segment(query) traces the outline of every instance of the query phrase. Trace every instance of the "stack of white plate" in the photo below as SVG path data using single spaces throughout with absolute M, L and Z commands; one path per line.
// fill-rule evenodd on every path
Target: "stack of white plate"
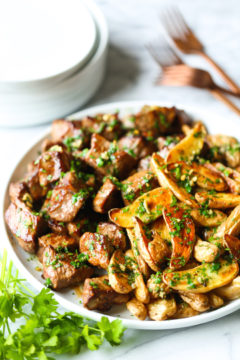
M 108 42 L 108 31 L 104 17 L 99 9 L 92 0 L 9 0 L 0 2 L 0 48 L 1 52 L 0 61 L 0 125 L 9 127 L 33 125 L 50 121 L 54 119 L 68 115 L 86 103 L 99 87 L 104 76 Z

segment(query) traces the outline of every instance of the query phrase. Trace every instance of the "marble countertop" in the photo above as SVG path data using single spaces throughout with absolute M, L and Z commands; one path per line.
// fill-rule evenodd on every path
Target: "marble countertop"
M 96 0 L 107 18 L 110 31 L 110 46 L 107 71 L 106 77 L 101 88 L 87 106 L 122 100 L 157 100 L 168 101 L 178 104 L 196 106 L 218 113 L 226 118 L 237 118 L 234 114 L 205 91 L 189 88 L 181 88 L 159 87 L 153 84 L 159 70 L 147 52 L 144 45 L 159 35 L 162 31 L 159 21 L 159 14 L 164 6 L 170 3 L 169 0 L 121 0 Z M 114 348 L 106 345 L 97 352 L 86 351 L 72 359 L 104 360 L 113 359 L 127 360 L 132 359 L 144 360 L 149 356 L 151 360 L 200 359 L 236 360 L 240 358 L 240 345 L 239 341 L 240 331 L 239 323 L 240 319 L 240 310 L 231 315 L 211 323 L 190 328 L 171 331 L 141 331 L 127 330 L 122 345 Z M 240 32 L 239 16 L 240 12 L 240 2 L 236 0 L 176 0 L 171 2 L 177 4 L 184 13 L 187 20 L 204 42 L 207 50 L 228 72 L 235 79 L 240 81 L 240 49 L 238 45 Z M 9 171 L 14 165 L 18 159 L 18 149 L 27 149 L 35 137 L 44 132 L 48 125 L 36 127 L 12 130 L 0 129 L 1 173 L 0 185 L 9 177 Z M 203 60 L 191 56 L 186 60 L 191 64 L 210 69 Z M 221 79 L 214 75 L 216 80 L 222 85 Z M 59 359 L 70 359 L 70 357 L 59 357 Z M 240 101 L 236 102 L 240 107 Z

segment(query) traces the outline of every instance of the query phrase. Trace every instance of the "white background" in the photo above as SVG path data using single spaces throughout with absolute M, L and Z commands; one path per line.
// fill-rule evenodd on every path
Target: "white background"
M 96 0 L 107 18 L 110 31 L 110 48 L 106 78 L 100 90 L 87 106 L 122 100 L 142 100 L 146 99 L 167 101 L 200 107 L 218 113 L 227 120 L 236 116 L 215 99 L 207 92 L 190 88 L 179 88 L 157 87 L 153 83 L 159 70 L 143 46 L 153 39 L 162 31 L 159 21 L 159 13 L 166 4 L 176 3 L 184 13 L 187 20 L 203 41 L 207 50 L 228 72 L 240 85 L 240 48 L 239 44 L 240 32 L 240 2 L 236 0 L 188 0 L 172 1 L 150 0 Z M 136 359 L 193 360 L 207 359 L 230 360 L 240 360 L 240 311 L 215 322 L 187 329 L 172 331 L 140 331 L 128 330 L 120 347 L 112 348 L 107 345 L 97 352 L 86 351 L 71 359 L 124 359 Z M 33 141 L 48 129 L 49 125 L 14 130 L 0 129 L 0 145 L 1 169 L 0 184 L 2 197 L 4 184 L 9 175 L 11 170 L 19 158 L 19 153 L 29 148 Z M 189 63 L 202 67 L 208 68 L 203 60 L 195 57 L 187 57 Z M 1 234 L 1 247 L 4 246 L 4 239 Z M 58 359 L 70 359 L 70 356 Z M 235 134 L 239 139 L 240 134 Z M 240 107 L 240 101 L 236 102 Z

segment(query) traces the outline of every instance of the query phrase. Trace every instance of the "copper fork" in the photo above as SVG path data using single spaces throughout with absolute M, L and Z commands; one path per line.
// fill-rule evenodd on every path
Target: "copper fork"
M 169 8 L 164 11 L 161 15 L 161 20 L 163 24 L 169 35 L 175 44 L 183 53 L 188 54 L 196 54 L 200 55 L 212 65 L 219 74 L 234 92 L 240 93 L 240 88 L 226 73 L 206 52 L 203 45 L 191 29 L 187 24 L 182 15 L 180 11 L 176 8 Z
M 171 47 L 166 44 L 160 46 L 160 41 L 157 45 L 152 44 L 148 44 L 147 48 L 152 56 L 158 64 L 162 69 L 162 73 L 158 79 L 157 78 L 157 82 L 163 85 L 178 86 L 192 86 L 209 90 L 217 99 L 221 101 L 237 114 L 240 115 L 240 109 L 221 92 L 236 96 L 240 96 L 234 93 L 230 90 L 221 87 L 216 84 L 213 80 L 211 76 L 207 71 L 191 67 L 184 63 L 182 59 L 178 55 Z

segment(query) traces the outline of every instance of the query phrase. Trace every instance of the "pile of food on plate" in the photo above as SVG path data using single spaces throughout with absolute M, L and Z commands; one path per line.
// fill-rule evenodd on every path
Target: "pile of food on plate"
M 124 303 L 131 314 L 143 321 L 146 317 L 157 321 L 195 316 L 200 313 L 223 306 L 228 301 L 240 297 L 240 279 L 238 262 L 240 258 L 240 240 L 237 236 L 240 232 L 240 145 L 234 137 L 208 134 L 203 124 L 199 122 L 195 123 L 183 112 L 173 107 L 144 106 L 138 113 L 120 117 L 118 112 L 111 114 L 100 114 L 70 121 L 63 119 L 53 121 L 51 137 L 42 143 L 41 154 L 29 165 L 24 179 L 10 185 L 9 192 L 11 202 L 5 214 L 6 222 L 22 248 L 29 253 L 36 253 L 41 263 L 46 285 L 56 290 L 83 283 L 82 294 L 83 306 L 92 310 L 108 311 L 114 304 Z

